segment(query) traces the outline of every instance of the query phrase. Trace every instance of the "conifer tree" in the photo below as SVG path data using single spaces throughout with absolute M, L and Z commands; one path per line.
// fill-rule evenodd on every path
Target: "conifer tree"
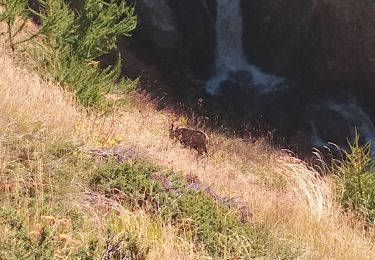
M 119 80 L 121 69 L 121 59 L 120 54 L 115 66 L 102 69 L 98 66 L 98 59 L 116 47 L 116 42 L 119 36 L 130 36 L 131 31 L 135 29 L 137 22 L 134 7 L 128 6 L 124 0 L 81 0 L 78 10 L 72 10 L 67 0 L 35 0 L 40 7 L 38 11 L 28 8 L 27 0 L 0 0 L 0 5 L 6 10 L 0 13 L 0 22 L 4 21 L 8 24 L 7 32 L 11 48 L 14 49 L 19 42 L 14 42 L 14 36 L 23 29 L 30 13 L 37 17 L 41 24 L 38 33 L 33 35 L 21 42 L 25 42 L 35 38 L 35 42 L 30 45 L 38 65 L 48 76 L 75 91 L 80 101 L 87 105 L 100 106 L 103 99 L 103 95 L 112 89 L 116 81 L 121 86 L 126 87 L 123 80 Z M 15 22 L 18 18 L 23 20 L 17 27 Z

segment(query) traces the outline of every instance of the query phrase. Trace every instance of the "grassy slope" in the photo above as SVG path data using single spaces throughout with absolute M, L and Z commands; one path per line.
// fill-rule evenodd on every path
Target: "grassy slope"
M 108 229 L 133 235 L 146 247 L 151 248 L 147 256 L 151 259 L 202 259 L 208 257 L 208 252 L 193 241 L 180 235 L 177 227 L 161 218 L 150 215 L 141 208 L 131 210 L 116 202 L 89 190 L 88 184 L 97 165 L 89 156 L 78 152 L 77 147 L 83 145 L 93 146 L 117 143 L 122 146 L 137 147 L 152 163 L 187 174 L 196 174 L 202 183 L 211 187 L 221 196 L 234 197 L 243 202 L 253 212 L 251 222 L 264 227 L 273 246 L 268 246 L 269 250 L 275 250 L 274 255 L 280 251 L 278 244 L 286 240 L 290 251 L 298 251 L 298 256 L 305 259 L 375 259 L 375 251 L 370 238 L 350 219 L 343 216 L 334 201 L 333 188 L 330 180 L 323 181 L 313 177 L 314 173 L 298 160 L 286 156 L 272 149 L 260 139 L 254 143 L 225 137 L 211 131 L 210 155 L 206 158 L 197 158 L 193 152 L 183 148 L 168 138 L 168 113 L 156 112 L 150 104 L 138 98 L 134 99 L 132 106 L 117 109 L 115 113 L 102 117 L 87 114 L 78 107 L 70 94 L 51 83 L 41 81 L 38 76 L 22 68 L 22 61 L 17 61 L 18 57 L 11 57 L 5 47 L 0 48 L 0 206 L 2 210 L 2 228 L 5 232 L 0 238 L 0 244 L 7 245 L 9 251 L 21 248 L 12 227 L 4 224 L 4 220 L 10 215 L 23 219 L 22 226 L 16 225 L 28 238 L 22 244 L 34 245 L 36 251 L 41 249 L 36 245 L 42 233 L 54 245 L 52 251 L 47 245 L 41 254 L 72 258 L 84 255 L 101 256 L 100 248 L 105 247 Z

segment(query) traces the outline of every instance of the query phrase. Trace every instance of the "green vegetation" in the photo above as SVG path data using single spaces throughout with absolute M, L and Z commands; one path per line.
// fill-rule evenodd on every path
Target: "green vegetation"
M 332 175 L 320 179 L 319 174 L 301 161 L 276 151 L 263 142 L 247 142 L 210 132 L 211 153 L 202 159 L 168 139 L 168 120 L 171 115 L 157 111 L 135 97 L 134 107 L 121 108 L 110 116 L 93 111 L 88 115 L 60 85 L 73 92 L 82 103 L 99 109 L 108 108 L 107 93 L 125 94 L 133 84 L 120 79 L 121 57 L 114 66 L 102 69 L 99 62 L 102 56 L 114 49 L 118 36 L 128 36 L 137 23 L 133 8 L 118 0 L 81 0 L 73 10 L 74 1 L 53 0 L 37 1 L 41 6 L 40 10 L 29 10 L 25 0 L 0 0 L 1 9 L 0 86 L 0 173 L 0 259 L 232 259 L 292 259 L 296 258 L 311 259 L 375 259 L 373 235 L 353 227 L 350 214 L 344 215 L 341 211 L 355 212 L 360 219 L 359 223 L 369 226 L 375 219 L 375 182 L 369 145 L 360 146 L 358 136 L 343 162 L 335 162 L 333 170 L 338 177 L 336 183 L 331 182 Z M 133 149 L 143 155 L 147 154 L 148 161 L 141 161 L 137 152 L 132 157 L 136 160 L 120 163 L 110 159 L 110 153 L 98 155 L 96 151 L 115 151 L 116 147 Z M 253 216 L 245 218 L 235 204 L 226 203 L 225 197 L 239 199 Z M 36 31 L 27 33 L 30 12 L 41 20 L 41 25 Z M 35 64 L 36 73 L 21 67 Z M 183 175 L 197 176 L 187 182 Z M 341 205 L 335 201 L 337 188 Z M 61 83 L 56 85 L 39 77 Z
M 19 211 L 4 208 L 0 208 L 0 227 L 6 231 L 7 238 L 0 246 L 0 259 L 16 260 L 31 259 L 51 259 L 69 257 L 69 259 L 123 259 L 127 257 L 130 259 L 146 259 L 148 248 L 143 248 L 137 238 L 134 234 L 128 234 L 110 235 L 109 233 L 105 244 L 93 235 L 84 241 L 75 240 L 67 232 L 71 229 L 70 225 L 69 218 L 64 218 L 60 219 L 52 216 L 45 216 L 41 218 L 48 221 L 42 224 L 36 224 L 31 232 L 25 227 L 28 220 L 20 216 Z M 83 228 L 82 226 L 76 232 Z
M 269 243 L 273 240 L 269 233 L 258 225 L 252 225 L 241 221 L 238 211 L 222 204 L 204 192 L 188 186 L 181 175 L 152 166 L 144 162 L 134 162 L 119 165 L 112 163 L 105 164 L 97 170 L 91 184 L 96 190 L 109 196 L 119 196 L 129 205 L 133 208 L 141 208 L 154 215 L 160 215 L 179 229 L 184 236 L 188 236 L 190 240 L 196 240 L 204 246 L 211 256 L 220 258 L 235 257 L 235 258 L 269 256 L 273 253 L 269 248 Z M 295 254 L 286 249 L 288 245 L 280 246 L 277 251 L 279 258 L 283 253 L 290 258 Z
M 3 237 L 0 238 L 0 259 L 51 259 L 60 256 L 73 255 L 81 259 L 89 259 L 82 256 L 98 256 L 99 248 L 93 246 L 95 240 L 88 227 L 83 231 L 83 218 L 78 209 L 67 204 L 68 198 L 63 190 L 71 189 L 69 183 L 76 171 L 85 169 L 88 162 L 85 158 L 76 154 L 71 144 L 54 143 L 50 145 L 43 144 L 33 141 L 24 143 L 15 136 L 0 143 L 8 156 L 2 156 L 1 160 L 6 163 L 2 165 L 0 172 L 7 174 L 1 175 L 0 181 L 6 185 L 6 189 L 0 192 L 0 228 L 3 232 Z M 79 238 L 86 235 L 83 243 Z M 66 152 L 60 153 L 62 147 Z M 64 163 L 67 167 L 61 167 Z
M 39 12 L 26 8 L 28 0 L 21 0 L 13 1 L 3 0 L 0 4 L 6 8 L 0 16 L 0 21 L 6 21 L 10 45 L 13 51 L 17 44 L 29 41 L 39 35 L 38 39 L 28 46 L 28 50 L 33 56 L 36 62 L 35 66 L 48 76 L 75 92 L 78 98 L 83 104 L 100 108 L 106 107 L 106 100 L 103 95 L 115 90 L 122 92 L 131 90 L 135 87 L 131 82 L 120 78 L 121 68 L 121 58 L 119 54 L 115 65 L 100 69 L 99 62 L 100 58 L 115 48 L 118 37 L 123 36 L 130 36 L 130 32 L 135 29 L 137 22 L 133 7 L 127 6 L 125 1 L 112 0 L 108 1 L 98 0 L 89 0 L 81 1 L 80 9 L 74 12 L 64 0 L 55 0 L 37 1 L 41 7 Z M 14 37 L 24 28 L 30 12 L 39 18 L 41 23 L 38 33 L 17 42 Z M 17 18 L 23 21 L 17 23 Z
M 115 81 L 118 85 L 117 88 L 126 88 L 127 84 L 124 80 L 116 81 L 119 79 L 121 70 L 121 57 L 119 57 L 115 66 L 101 69 L 96 61 L 103 55 L 115 48 L 116 41 L 119 36 L 129 36 L 129 33 L 136 27 L 136 17 L 134 14 L 134 8 L 126 6 L 125 1 L 118 1 L 114 0 L 108 1 L 87 0 L 83 1 L 80 11 L 75 12 L 62 0 L 52 0 L 45 3 L 40 17 L 45 29 L 46 40 L 41 43 L 36 51 L 35 57 L 39 58 L 38 64 L 44 64 L 44 69 L 56 80 L 71 88 L 75 91 L 80 101 L 86 105 L 92 105 L 100 107 L 104 101 L 103 94 L 107 93 L 115 88 Z
M 52 259 L 62 255 L 70 255 L 76 259 L 94 259 L 97 255 L 97 241 L 94 239 L 90 241 L 86 241 L 87 246 L 78 246 L 73 252 L 70 244 L 77 244 L 82 243 L 74 240 L 65 234 L 67 226 L 62 220 L 60 224 L 54 223 L 43 225 L 37 224 L 30 233 L 26 227 L 27 219 L 21 217 L 19 212 L 15 210 L 3 208 L 0 208 L 0 226 L 2 230 L 6 230 L 7 238 L 0 246 L 0 259 Z M 54 221 L 58 221 L 60 219 L 54 219 Z
M 373 166 L 373 161 L 369 142 L 363 146 L 360 145 L 358 134 L 356 136 L 352 145 L 351 143 L 349 152 L 345 152 L 345 159 L 341 161 L 335 161 L 333 171 L 338 177 L 338 186 L 339 198 L 344 209 L 356 212 L 361 218 L 363 217 L 369 222 L 373 223 L 375 219 L 375 172 Z
M 53 259 L 57 258 L 80 259 L 119 259 L 125 257 L 132 257 L 129 259 L 145 259 L 149 248 L 143 245 L 136 235 L 138 231 L 133 229 L 121 227 L 117 229 L 115 224 L 120 217 L 110 212 L 102 226 L 96 227 L 82 211 L 79 205 L 71 205 L 71 197 L 80 192 L 74 184 L 77 177 L 83 183 L 90 178 L 90 173 L 97 165 L 91 158 L 79 152 L 76 145 L 69 142 L 57 142 L 39 143 L 35 141 L 24 142 L 15 136 L 9 136 L 5 141 L 1 140 L 0 144 L 4 150 L 4 155 L 0 156 L 0 160 L 5 162 L 0 168 L 0 183 L 4 185 L 4 190 L 0 188 L 0 228 L 2 232 L 0 239 L 0 259 Z M 158 222 L 155 220 L 154 226 L 158 227 Z
M 79 152 L 78 147 L 70 142 L 56 142 L 39 144 L 36 140 L 26 143 L 10 138 L 2 144 L 10 158 L 3 158 L 8 162 L 1 170 L 8 173 L 6 181 L 9 185 L 7 192 L 0 192 L 1 203 L 0 212 L 0 228 L 5 231 L 5 239 L 0 238 L 0 258 L 11 259 L 50 259 L 58 256 L 76 259 L 98 259 L 109 252 L 109 248 L 115 248 L 113 253 L 122 257 L 127 256 L 133 259 L 146 259 L 150 246 L 141 241 L 137 235 L 138 229 L 124 229 L 123 225 L 117 226 L 121 217 L 109 213 L 102 229 L 102 234 L 97 237 L 94 225 L 80 209 L 70 203 L 71 196 L 80 192 L 74 184 L 78 178 L 82 184 L 87 182 L 97 192 L 104 194 L 112 200 L 121 202 L 123 206 L 133 212 L 141 210 L 147 213 L 153 222 L 154 230 L 158 222 L 170 223 L 176 228 L 178 236 L 195 244 L 197 248 L 204 247 L 213 258 L 234 258 L 282 256 L 293 259 L 296 254 L 287 242 L 278 242 L 265 228 L 258 224 L 250 224 L 242 221 L 238 211 L 222 204 L 204 192 L 188 186 L 184 178 L 180 175 L 142 161 L 129 162 L 121 164 L 110 162 L 102 164 Z

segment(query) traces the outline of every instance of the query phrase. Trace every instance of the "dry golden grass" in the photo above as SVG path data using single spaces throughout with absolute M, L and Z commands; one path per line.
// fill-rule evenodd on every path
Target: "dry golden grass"
M 80 109 L 73 97 L 54 84 L 40 80 L 38 76 L 17 66 L 5 47 L 1 47 L 0 52 L 0 140 L 5 140 L 7 136 L 14 135 L 22 142 L 27 142 L 29 135 L 35 142 L 46 143 L 65 140 L 82 145 L 112 145 L 135 146 L 144 151 L 150 161 L 189 174 L 196 174 L 203 183 L 210 186 L 221 196 L 237 198 L 249 207 L 253 215 L 253 221 L 263 224 L 280 240 L 290 240 L 292 244 L 303 251 L 302 259 L 375 259 L 374 243 L 366 232 L 352 225 L 351 219 L 344 216 L 335 201 L 333 182 L 329 178 L 322 179 L 304 163 L 272 149 L 262 139 L 253 143 L 238 139 L 226 138 L 213 132 L 209 133 L 211 141 L 208 157 L 197 157 L 195 152 L 184 148 L 168 138 L 168 119 L 172 116 L 167 113 L 157 112 L 151 104 L 134 99 L 133 106 L 117 109 L 112 115 L 100 116 L 89 115 Z M 150 219 L 142 212 L 128 212 L 113 201 L 105 203 L 120 214 L 113 222 L 112 216 L 101 209 L 101 203 L 86 205 L 90 208 L 85 213 L 89 222 L 95 222 L 89 230 L 108 225 L 116 225 L 119 230 L 125 231 L 132 230 L 138 232 L 139 237 L 151 248 L 150 257 L 154 259 L 201 259 L 206 257 L 205 252 L 195 249 L 192 244 L 177 237 L 176 232 L 172 226 L 159 220 Z M 82 207 L 79 190 L 76 184 L 70 183 L 70 203 Z M 5 149 L 0 149 L 0 166 L 8 163 Z M 41 217 L 41 213 L 32 216 L 36 223 Z M 74 179 L 78 185 L 81 176 L 78 174 Z M 44 180 L 49 176 L 39 176 Z
M 6 206 L 17 209 L 21 216 L 27 219 L 27 228 L 31 234 L 37 235 L 44 225 L 45 213 L 53 211 L 56 206 L 60 215 L 64 215 L 69 210 L 79 210 L 86 218 L 79 234 L 70 227 L 58 230 L 55 225 L 47 225 L 57 232 L 55 237 L 71 241 L 55 248 L 71 252 L 82 245 L 82 241 L 87 241 L 91 236 L 106 241 L 106 228 L 116 226 L 116 231 L 127 234 L 132 233 L 137 234 L 144 245 L 150 247 L 149 258 L 154 259 L 206 259 L 206 254 L 203 250 L 199 250 L 194 243 L 183 240 L 177 236 L 177 231 L 171 225 L 160 220 L 151 219 L 144 212 L 131 212 L 127 211 L 113 201 L 96 201 L 95 205 L 89 205 L 82 202 L 82 191 L 81 186 L 89 176 L 82 176 L 90 173 L 84 170 L 76 172 L 72 179 L 71 183 L 65 184 L 60 183 L 62 191 L 48 188 L 55 185 L 51 172 L 43 168 L 47 163 L 43 157 L 48 147 L 54 143 L 67 142 L 78 144 L 95 144 L 100 136 L 94 133 L 101 133 L 102 126 L 107 122 L 105 118 L 94 119 L 78 107 L 72 95 L 61 88 L 49 82 L 44 82 L 35 74 L 18 66 L 4 46 L 0 47 L 0 161 L 0 206 Z M 30 200 L 23 194 L 26 187 L 31 187 L 35 192 L 35 204 L 31 210 L 29 206 Z M 33 157 L 31 161 L 25 157 L 26 167 L 13 167 L 9 171 L 9 166 L 21 160 L 20 156 Z M 10 234 L 10 230 L 5 230 L 0 239 L 1 244 Z M 52 162 L 62 169 L 72 165 L 65 166 L 63 161 Z M 112 211 L 102 210 L 109 203 Z M 10 199 L 13 195 L 17 197 L 17 203 Z M 45 197 L 52 196 L 51 203 Z M 92 198 L 100 195 L 91 193 Z M 94 127 L 99 127 L 98 131 L 94 131 Z M 48 218 L 60 218 L 56 215 Z M 53 200 L 59 201 L 55 206 Z M 25 154 L 19 154 L 25 149 Z
M 90 192 L 86 192 L 82 198 L 80 204 L 85 211 L 86 216 L 99 227 L 110 227 L 115 234 L 135 234 L 138 240 L 143 242 L 142 246 L 150 248 L 148 255 L 148 259 L 205 259 L 210 258 L 204 251 L 192 243 L 184 240 L 178 237 L 176 228 L 169 223 L 166 223 L 161 219 L 152 218 L 143 211 L 130 211 L 125 209 L 121 204 L 102 195 Z M 105 234 L 106 229 L 100 231 Z
M 318 173 L 311 169 L 301 161 L 271 149 L 261 140 L 254 143 L 247 143 L 242 140 L 226 138 L 214 133 L 210 134 L 211 145 L 208 158 L 197 158 L 194 151 L 190 151 L 171 141 L 168 137 L 168 120 L 170 115 L 155 112 L 151 105 L 147 106 L 143 105 L 140 109 L 120 110 L 111 120 L 111 124 L 116 124 L 117 134 L 123 136 L 123 145 L 136 145 L 147 150 L 150 159 L 159 164 L 169 167 L 187 174 L 192 173 L 197 175 L 202 182 L 210 186 L 222 196 L 238 198 L 247 204 L 254 216 L 254 220 L 269 226 L 274 233 L 282 239 L 288 238 L 304 248 L 303 258 L 314 259 L 330 258 L 339 259 L 375 259 L 374 244 L 365 234 L 362 230 L 350 227 L 351 219 L 346 219 L 342 214 L 339 207 L 335 202 L 334 187 L 332 180 L 320 178 Z
M 27 70 L 16 66 L 12 58 L 9 57 L 3 47 L 0 51 L 1 56 L 0 65 L 1 69 L 0 88 L 1 89 L 0 108 L 1 111 L 0 118 L 1 125 L 5 124 L 9 127 L 12 127 L 15 132 L 20 131 L 23 133 L 34 133 L 34 131 L 45 132 L 46 138 L 54 140 L 57 138 L 61 139 L 69 137 L 77 132 L 74 127 L 76 122 L 83 118 L 83 114 L 79 113 L 72 97 L 60 88 L 48 82 L 44 82 L 37 76 L 31 73 Z

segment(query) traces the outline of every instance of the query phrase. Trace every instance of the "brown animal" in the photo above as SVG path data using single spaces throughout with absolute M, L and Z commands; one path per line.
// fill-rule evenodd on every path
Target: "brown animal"
M 194 149 L 198 152 L 199 156 L 203 154 L 203 152 L 207 154 L 208 152 L 208 148 L 209 138 L 207 134 L 199 130 L 192 129 L 184 127 L 176 126 L 172 123 L 171 123 L 169 131 L 170 138 L 176 139 L 180 141 L 183 145 L 190 148 L 190 149 Z

